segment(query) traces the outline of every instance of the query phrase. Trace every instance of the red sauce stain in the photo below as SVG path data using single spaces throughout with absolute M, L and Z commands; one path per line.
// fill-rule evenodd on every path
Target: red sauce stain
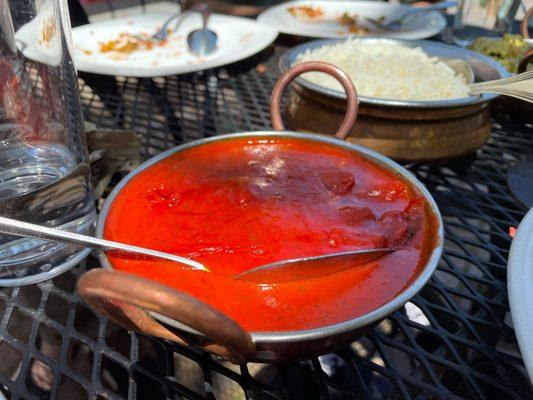
M 169 261 L 149 261 L 110 254 L 110 260 L 116 269 L 127 271 L 190 293 L 228 315 L 249 331 L 280 331 L 310 329 L 351 319 L 368 312 L 391 300 L 416 278 L 434 246 L 435 223 L 426 201 L 405 182 L 381 167 L 347 150 L 322 143 L 296 139 L 261 139 L 256 138 L 219 141 L 186 150 L 168 157 L 140 173 L 123 188 L 111 207 L 105 227 L 105 238 L 176 254 L 205 263 L 213 272 L 189 271 Z M 373 262 L 325 277 L 275 284 L 258 284 L 232 279 L 233 275 L 257 266 L 284 259 L 383 246 L 397 246 L 399 250 Z

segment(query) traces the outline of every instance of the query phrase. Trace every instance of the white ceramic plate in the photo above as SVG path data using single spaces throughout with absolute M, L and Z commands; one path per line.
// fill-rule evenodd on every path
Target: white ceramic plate
M 514 237 L 509 254 L 507 273 L 508 293 L 513 324 L 523 359 L 531 381 L 533 384 L 533 209 L 531 209 L 521 222 Z
M 52 2 L 50 1 L 43 1 L 34 19 L 30 22 L 22 26 L 15 34 L 15 40 L 17 48 L 28 58 L 51 66 L 57 66 L 61 62 L 62 48 L 60 29 L 58 29 Z
M 124 57 L 113 52 L 101 53 L 99 44 L 117 38 L 122 31 L 134 34 L 142 32 L 154 33 L 170 15 L 163 13 L 151 13 L 84 25 L 73 29 L 74 53 L 74 61 L 77 69 L 81 71 L 116 76 L 151 77 L 187 73 L 217 67 L 241 60 L 261 51 L 274 41 L 278 34 L 275 29 L 248 19 L 214 14 L 210 17 L 209 27 L 218 34 L 218 48 L 214 53 L 206 57 L 199 57 L 189 52 L 186 43 L 186 34 L 202 26 L 200 14 L 193 14 L 186 17 L 179 26 L 178 31 L 169 37 L 168 43 L 163 46 L 155 46 L 150 50 L 137 50 Z M 15 34 L 19 44 L 26 57 L 42 62 L 50 63 L 46 48 L 36 39 L 41 31 L 41 27 L 36 19 L 23 27 Z
M 311 0 L 299 0 L 278 5 L 268 9 L 258 16 L 257 21 L 263 24 L 274 28 L 282 33 L 317 38 L 342 38 L 350 35 L 347 26 L 341 25 L 337 19 L 345 13 L 352 15 L 357 14 L 359 22 L 366 25 L 364 17 L 376 19 L 385 16 L 385 23 L 391 18 L 404 13 L 409 6 L 373 1 Z M 446 20 L 441 13 L 435 11 L 426 13 L 420 13 L 406 18 L 402 24 L 402 31 L 391 33 L 385 33 L 366 35 L 364 37 L 379 37 L 409 39 L 424 39 L 440 33 L 446 26 Z M 293 16 L 287 9 L 293 6 L 306 6 L 319 7 L 324 13 L 321 18 L 308 19 Z

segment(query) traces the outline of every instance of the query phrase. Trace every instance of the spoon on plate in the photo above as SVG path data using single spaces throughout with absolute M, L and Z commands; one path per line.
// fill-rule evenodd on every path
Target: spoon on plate
M 317 256 L 296 258 L 279 261 L 254 268 L 240 273 L 233 276 L 234 279 L 243 280 L 260 283 L 275 283 L 315 278 L 335 273 L 362 265 L 377 259 L 396 250 L 392 248 L 379 248 L 377 249 L 367 249 L 335 253 Z
M 208 271 L 210 270 L 199 262 L 172 254 L 112 241 L 53 228 L 42 226 L 4 217 L 0 217 L 0 232 L 13 235 L 43 239 L 82 246 L 105 252 L 114 251 L 118 254 L 124 253 L 140 255 L 173 261 L 190 266 L 194 269 Z
M 208 28 L 208 22 L 211 12 L 206 3 L 199 3 L 194 10 L 201 13 L 203 22 L 203 28 L 194 30 L 188 34 L 187 39 L 189 50 L 193 53 L 200 56 L 207 56 L 215 51 L 217 46 L 218 37 L 216 33 Z
M 443 58 L 440 59 L 451 68 L 459 75 L 464 77 L 470 91 L 469 95 L 474 95 L 486 93 L 491 93 L 504 95 L 517 98 L 528 102 L 533 103 L 533 71 L 529 71 L 506 78 L 476 83 L 474 83 L 475 75 L 472 68 L 469 63 L 461 59 L 455 58 Z
M 401 22 L 407 17 L 415 14 L 420 13 L 439 10 L 444 10 L 457 5 L 457 1 L 451 1 L 443 0 L 428 6 L 416 7 L 412 7 L 408 9 L 402 13 L 389 19 L 385 22 L 383 21 L 383 17 L 376 19 L 368 17 L 364 19 L 373 25 L 380 30 L 385 31 L 395 31 L 401 28 Z
M 211 13 L 206 3 L 197 3 L 190 8 L 185 10 L 182 3 L 181 11 L 177 12 L 166 19 L 161 27 L 153 34 L 148 38 L 152 41 L 157 42 L 161 42 L 167 39 L 169 35 L 176 31 L 185 18 L 193 12 L 197 12 L 201 13 L 203 21 L 203 28 L 194 30 L 190 32 L 187 38 L 188 48 L 193 53 L 202 56 L 206 56 L 215 51 L 218 39 L 217 33 L 207 28 L 208 21 Z M 169 26 L 176 19 L 174 27 L 170 30 Z M 146 39 L 139 35 L 132 35 L 142 40 Z

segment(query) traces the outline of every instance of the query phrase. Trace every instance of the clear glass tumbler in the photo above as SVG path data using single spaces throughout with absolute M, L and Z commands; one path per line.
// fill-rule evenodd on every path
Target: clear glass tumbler
M 90 170 L 75 68 L 72 61 L 72 43 L 68 10 L 66 0 L 0 0 L 0 215 L 38 224 L 51 226 L 80 233 L 91 233 L 96 219 L 95 205 L 90 185 Z M 60 274 L 83 260 L 90 250 L 70 245 L 0 234 L 0 286 L 16 286 L 38 282 Z
M 472 43 L 474 39 L 481 36 L 490 37 L 498 37 L 511 32 L 515 16 L 520 5 L 521 0 L 458 0 L 457 10 L 453 20 L 452 33 L 452 39 L 457 45 L 466 47 Z

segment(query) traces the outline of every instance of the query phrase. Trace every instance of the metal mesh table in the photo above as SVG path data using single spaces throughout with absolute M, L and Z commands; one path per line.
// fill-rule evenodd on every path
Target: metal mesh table
M 87 310 L 74 293 L 74 278 L 84 271 L 84 265 L 49 282 L 33 286 L 0 291 L 0 389 L 11 399 L 51 398 L 56 399 L 237 399 L 241 398 L 262 399 L 297 398 L 308 399 L 533 399 L 533 392 L 526 376 L 511 323 L 506 288 L 506 263 L 510 244 L 509 227 L 517 226 L 525 211 L 511 196 L 505 182 L 507 169 L 519 160 L 533 158 L 533 125 L 495 119 L 490 141 L 474 155 L 447 163 L 406 166 L 426 184 L 438 203 L 445 221 L 446 248 L 438 269 L 426 287 L 405 307 L 391 315 L 368 335 L 335 354 L 289 365 L 269 366 L 255 364 L 239 367 L 222 362 L 203 352 L 127 332 Z M 146 79 L 112 79 L 83 75 L 82 98 L 88 120 L 102 127 L 134 129 L 142 138 L 145 157 L 149 157 L 180 143 L 208 136 L 239 131 L 261 130 L 270 128 L 268 108 L 269 94 L 277 75 L 276 60 L 283 48 L 277 45 L 255 57 L 220 70 L 177 77 Z M 29 378 L 29 367 L 35 358 L 49 365 L 55 376 L 52 394 L 44 395 L 33 390 Z M 61 334 L 61 353 L 56 360 L 39 352 L 39 331 L 45 325 Z M 38 300 L 26 305 L 20 299 L 29 292 Z M 27 329 L 13 329 L 15 318 L 27 325 Z M 83 355 L 82 362 L 72 362 L 74 353 Z M 97 329 L 84 330 L 88 318 Z M 87 265 L 96 266 L 96 260 L 89 259 Z

